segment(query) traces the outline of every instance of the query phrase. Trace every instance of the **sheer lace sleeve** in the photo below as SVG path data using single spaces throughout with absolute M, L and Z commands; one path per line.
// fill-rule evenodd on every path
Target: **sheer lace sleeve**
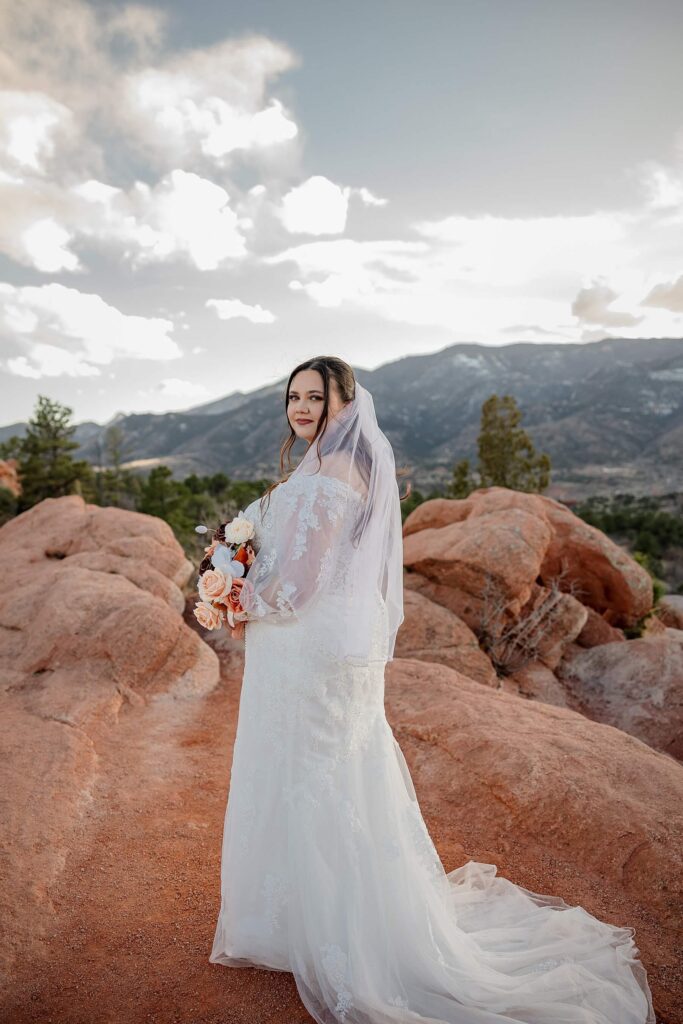
M 357 513 L 360 496 L 350 486 L 334 476 L 316 473 L 291 478 L 279 486 L 270 497 L 276 501 L 274 534 L 259 550 L 246 578 L 240 599 L 246 613 L 237 615 L 238 619 L 279 620 L 295 617 L 310 606 L 327 588 L 334 576 L 340 559 L 344 557 L 344 539 L 348 534 L 349 518 Z

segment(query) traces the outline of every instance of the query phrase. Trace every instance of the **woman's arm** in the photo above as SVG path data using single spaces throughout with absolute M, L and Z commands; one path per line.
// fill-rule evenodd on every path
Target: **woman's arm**
M 305 610 L 325 591 L 344 553 L 341 547 L 346 517 L 357 514 L 359 495 L 339 478 L 322 473 L 324 469 L 311 475 L 294 475 L 277 489 L 274 535 L 264 544 L 252 563 L 241 592 L 240 601 L 245 611 L 235 615 L 236 621 L 253 620 L 280 621 L 296 617 Z

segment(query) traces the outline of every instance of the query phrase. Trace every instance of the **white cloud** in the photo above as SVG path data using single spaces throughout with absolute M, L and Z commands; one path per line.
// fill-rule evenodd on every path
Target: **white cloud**
M 353 190 L 355 194 L 357 194 L 365 205 L 372 206 L 383 206 L 388 203 L 388 199 L 375 196 L 368 188 L 361 187 Z
M 271 312 L 257 304 L 252 306 L 237 299 L 208 299 L 205 304 L 208 308 L 214 308 L 220 319 L 227 320 L 242 317 L 256 324 L 269 324 L 275 322 L 276 318 Z
M 11 374 L 36 379 L 63 376 L 77 377 L 98 376 L 102 373 L 96 366 L 86 362 L 78 355 L 56 346 L 42 343 L 36 343 L 30 346 L 30 361 L 25 355 L 7 359 L 7 369 Z
M 667 282 L 656 285 L 646 297 L 642 301 L 642 306 L 649 306 L 658 307 L 676 312 L 683 312 L 683 273 L 676 281 Z
M 60 102 L 38 91 L 24 92 L 13 90 L 0 91 L 0 163 L 7 168 L 26 170 L 39 174 L 44 174 L 53 155 L 60 135 L 67 137 L 75 133 L 73 113 Z
M 291 280 L 290 287 L 294 290 L 303 291 L 321 306 L 336 307 L 346 302 L 354 305 L 373 304 L 385 292 L 395 292 L 399 278 L 408 276 L 413 279 L 421 258 L 428 253 L 429 247 L 426 242 L 382 241 L 360 242 L 348 239 L 312 242 L 290 248 L 265 260 L 272 264 L 295 262 L 305 281 Z
M 55 273 L 63 270 L 74 271 L 81 269 L 81 265 L 77 255 L 70 250 L 68 246 L 73 239 L 73 234 L 51 217 L 33 220 L 25 227 L 18 240 L 27 258 L 27 262 L 36 269 L 46 273 Z
M 68 174 L 84 171 L 89 159 L 91 175 L 101 174 L 107 146 L 115 145 L 119 156 L 132 149 L 137 156 L 147 154 L 159 174 L 181 165 L 186 171 L 227 166 L 234 154 L 259 157 L 296 140 L 299 129 L 281 99 L 272 94 L 273 83 L 284 73 L 299 66 L 299 58 L 286 45 L 257 34 L 221 40 L 207 47 L 164 51 L 170 12 L 141 4 L 95 4 L 81 0 L 61 0 L 58 18 L 44 0 L 24 0 L 0 6 L 0 37 L 3 41 L 2 76 L 11 110 L 2 108 L 18 156 L 36 171 L 56 129 L 82 133 L 79 146 L 62 165 Z
M 654 210 L 676 210 L 679 216 L 683 216 L 683 173 L 674 169 L 662 165 L 654 161 L 648 161 L 639 165 L 635 173 L 639 177 L 646 200 L 647 206 Z
M 135 410 L 141 412 L 163 413 L 173 409 L 186 408 L 188 404 L 193 405 L 216 396 L 201 382 L 196 382 L 181 378 L 165 378 L 150 388 L 138 389 L 132 398 Z
M 124 314 L 95 294 L 89 294 L 55 283 L 38 286 L 15 287 L 2 282 L 0 286 L 0 327 L 4 328 L 3 333 L 19 351 L 19 355 L 9 358 L 6 365 L 10 372 L 23 376 L 88 376 L 100 374 L 99 366 L 110 364 L 116 358 L 166 360 L 180 357 L 183 353 L 170 335 L 174 325 L 169 320 Z
M 78 240 L 88 240 L 122 251 L 123 258 L 136 267 L 148 263 L 183 259 L 201 270 L 213 270 L 226 261 L 244 258 L 246 245 L 237 214 L 232 208 L 229 194 L 223 187 L 193 173 L 175 169 L 153 187 L 138 181 L 127 191 L 91 179 L 61 192 L 51 185 L 39 183 L 28 191 L 13 185 L 0 186 L 8 200 L 6 217 L 0 225 L 0 250 L 20 262 L 43 272 L 80 271 L 84 269 L 71 244 Z
M 279 199 L 283 182 L 301 181 L 297 160 L 300 139 L 295 117 L 276 90 L 278 78 L 297 66 L 298 58 L 286 45 L 255 34 L 169 54 L 165 37 L 170 15 L 160 7 L 62 1 L 58 18 L 43 0 L 0 6 L 4 94 L 0 92 L 0 250 L 16 262 L 46 274 L 88 272 L 90 249 L 105 249 L 134 267 L 180 261 L 199 271 L 213 271 L 233 261 L 247 261 L 247 240 L 255 253 L 271 253 L 283 226 L 303 243 L 271 256 L 257 256 L 261 264 L 293 265 L 288 288 L 322 307 L 357 312 L 391 321 L 448 331 L 453 340 L 501 341 L 559 336 L 588 339 L 587 325 L 618 327 L 623 333 L 680 334 L 683 167 L 646 161 L 632 170 L 643 196 L 630 209 L 597 211 L 582 216 L 506 217 L 453 215 L 413 224 L 407 237 L 359 241 L 337 238 L 348 230 L 349 209 L 369 223 L 389 201 L 368 188 L 343 186 L 320 174 L 310 177 Z M 67 288 L 60 296 L 37 289 L 16 289 L 8 299 L 4 323 L 13 345 L 12 373 L 94 374 L 103 361 L 125 354 L 128 337 L 136 350 L 178 351 L 169 320 L 127 317 L 95 296 Z M 222 319 L 241 317 L 260 324 L 276 320 L 268 309 L 236 299 L 208 300 Z M 115 150 L 116 177 L 106 171 Z M 141 181 L 123 178 L 131 167 Z
M 200 270 L 212 270 L 228 259 L 240 258 L 246 254 L 245 240 L 237 225 L 237 216 L 230 206 L 230 197 L 224 188 L 193 173 L 175 169 L 153 188 L 138 181 L 119 204 L 116 199 L 105 199 L 101 205 L 102 213 L 96 232 L 105 240 L 117 239 L 129 243 L 128 253 L 136 264 L 166 260 L 183 255 Z
M 452 339 L 494 344 L 510 340 L 510 324 L 520 328 L 515 340 L 539 341 L 543 336 L 586 340 L 582 327 L 586 321 L 619 328 L 625 336 L 681 334 L 672 310 L 677 304 L 676 292 L 669 300 L 653 288 L 680 272 L 680 229 L 677 206 L 653 210 L 648 201 L 626 210 L 598 211 L 589 215 L 524 218 L 454 216 L 415 224 L 416 241 L 381 241 L 323 240 L 295 246 L 265 260 L 271 263 L 293 263 L 297 269 L 288 286 L 323 307 L 358 310 L 392 321 L 448 330 Z M 572 319 L 572 304 L 580 293 L 576 317 Z M 619 309 L 606 308 L 618 300 Z M 598 280 L 602 291 L 593 291 Z
M 182 379 L 176 378 L 165 378 L 160 383 L 158 390 L 163 397 L 190 399 L 203 398 L 209 395 L 209 389 L 203 384 Z
M 211 270 L 246 253 L 244 233 L 254 227 L 250 217 L 233 208 L 230 195 L 239 196 L 224 173 L 233 158 L 268 162 L 271 177 L 280 153 L 286 164 L 296 156 L 297 126 L 281 100 L 271 92 L 276 77 L 297 66 L 298 58 L 284 45 L 259 35 L 221 41 L 207 48 L 162 54 L 167 13 L 133 4 L 96 9 L 81 0 L 65 0 L 56 19 L 40 0 L 25 0 L 0 11 L 5 91 L 0 91 L 0 200 L 4 213 L 0 227 L 0 250 L 18 263 L 47 273 L 87 271 L 88 261 L 83 239 L 120 247 L 133 265 L 182 257 L 201 270 Z M 143 181 L 117 188 L 106 182 L 106 168 L 114 149 L 119 170 L 148 158 Z M 219 183 L 211 180 L 215 169 L 221 170 Z
M 69 247 L 75 236 L 75 225 L 78 221 L 78 213 L 73 203 L 60 187 L 47 180 L 37 178 L 27 181 L 4 174 L 0 179 L 0 202 L 3 212 L 0 222 L 0 251 L 18 263 L 48 273 L 56 273 L 63 270 L 74 272 L 82 269 L 79 258 Z
M 350 188 L 337 185 L 324 176 L 315 175 L 292 189 L 283 197 L 279 215 L 286 229 L 291 233 L 302 233 L 314 235 L 331 234 L 341 234 L 345 229 L 348 211 Z
M 210 47 L 173 56 L 153 67 L 127 74 L 122 87 L 122 103 L 117 115 L 128 134 L 135 138 L 139 147 L 174 164 L 183 163 L 199 154 L 218 166 L 224 166 L 233 153 L 263 150 L 289 142 L 297 136 L 298 128 L 279 99 L 265 96 L 269 80 L 296 66 L 298 61 L 288 48 L 263 36 L 254 35 L 243 39 L 222 41 Z
M 563 279 L 579 270 L 585 276 L 609 273 L 625 259 L 638 254 L 628 239 L 634 219 L 630 213 L 606 212 L 580 216 L 554 216 L 534 218 L 509 218 L 487 215 L 480 217 L 453 216 L 440 221 L 423 221 L 415 226 L 419 234 L 433 242 L 433 258 L 444 278 L 499 287 L 522 287 L 534 281 L 549 281 L 553 275 Z
M 572 303 L 571 311 L 582 323 L 597 324 L 607 327 L 617 327 L 632 326 L 638 323 L 643 319 L 642 315 L 637 317 L 630 313 L 613 310 L 608 307 L 620 296 L 604 282 L 596 282 L 592 286 L 581 290 Z
M 38 89 L 52 96 L 57 96 L 72 109 L 91 111 L 117 93 L 115 86 L 122 69 L 152 60 L 163 43 L 168 14 L 161 9 L 134 3 L 108 6 L 76 0 L 62 0 L 57 18 L 53 6 L 41 0 L 21 0 L 21 2 L 0 4 L 0 37 L 3 41 L 3 82 L 12 89 Z

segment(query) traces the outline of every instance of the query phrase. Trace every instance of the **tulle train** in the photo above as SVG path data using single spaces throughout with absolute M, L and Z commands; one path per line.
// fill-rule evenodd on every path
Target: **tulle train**
M 247 654 L 223 841 L 222 900 L 210 960 L 214 963 L 292 971 L 304 1005 L 319 1024 L 506 1024 L 654 1024 L 655 1018 L 645 970 L 639 959 L 633 929 L 610 925 L 556 896 L 534 893 L 498 875 L 496 865 L 471 861 L 446 874 L 422 817 L 406 761 L 384 714 L 384 668 L 338 670 L 310 639 L 331 624 L 314 620 L 283 624 L 247 623 Z

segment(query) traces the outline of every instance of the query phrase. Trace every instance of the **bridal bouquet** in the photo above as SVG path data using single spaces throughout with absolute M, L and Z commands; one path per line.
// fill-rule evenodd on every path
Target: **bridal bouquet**
M 235 614 L 244 610 L 240 603 L 240 595 L 246 576 L 255 556 L 255 552 L 251 542 L 255 533 L 253 522 L 244 518 L 241 511 L 230 523 L 221 524 L 214 533 L 211 545 L 205 548 L 205 556 L 200 565 L 197 586 L 200 601 L 195 605 L 194 614 L 201 626 L 209 630 L 219 629 L 226 620 L 231 627 L 236 625 Z M 208 533 L 208 528 L 202 524 L 194 528 L 200 534 Z

